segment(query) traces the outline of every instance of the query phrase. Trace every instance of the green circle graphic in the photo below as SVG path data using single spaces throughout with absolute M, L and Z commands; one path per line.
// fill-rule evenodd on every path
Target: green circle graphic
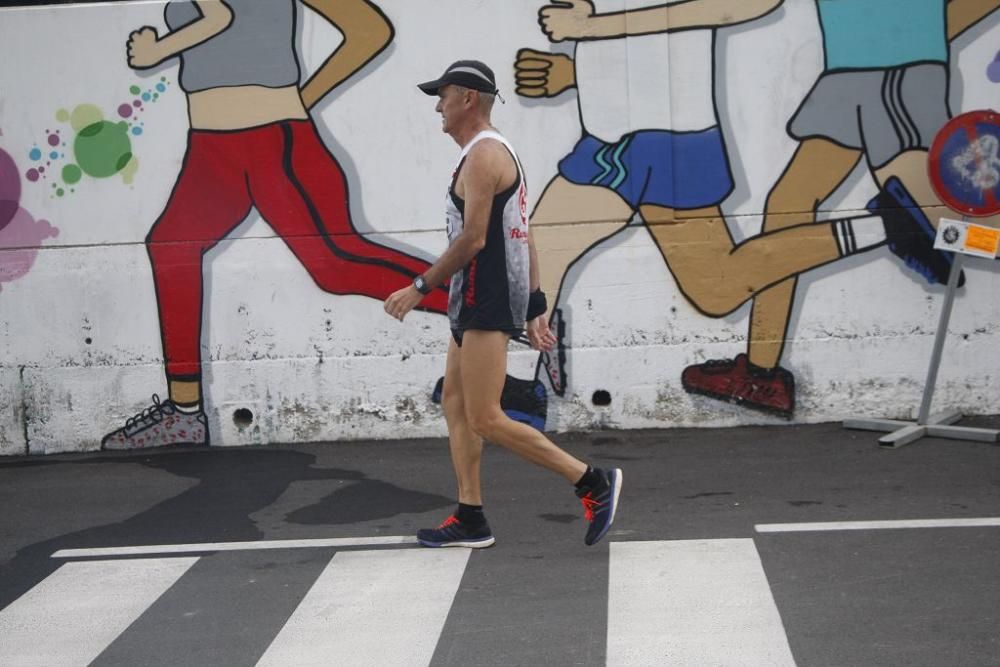
M 97 178 L 108 177 L 120 171 L 132 159 L 131 143 L 129 139 L 126 125 L 105 121 L 101 121 L 87 126 L 80 131 L 74 142 L 74 151 L 77 163 L 82 172 Z
M 72 184 L 79 182 L 82 176 L 82 170 L 75 164 L 67 164 L 62 169 L 62 177 L 65 183 Z

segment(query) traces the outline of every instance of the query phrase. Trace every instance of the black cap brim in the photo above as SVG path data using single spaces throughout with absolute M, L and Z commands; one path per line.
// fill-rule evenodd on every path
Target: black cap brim
M 418 84 L 418 87 L 421 91 L 430 96 L 434 96 L 438 94 L 438 91 L 447 83 L 439 79 L 436 80 Z
M 434 80 L 418 84 L 418 88 L 427 95 L 438 95 L 441 88 L 447 85 L 455 85 L 493 95 L 498 93 L 493 72 L 484 64 L 478 61 L 462 60 L 454 63 L 447 69 L 443 75 Z

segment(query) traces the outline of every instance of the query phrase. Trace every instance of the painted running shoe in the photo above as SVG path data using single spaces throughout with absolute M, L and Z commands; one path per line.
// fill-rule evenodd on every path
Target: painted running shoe
M 544 433 L 547 417 L 547 392 L 542 382 L 536 379 L 524 380 L 507 375 L 501 398 L 501 406 L 503 410 L 511 419 L 528 425 Z M 434 403 L 441 404 L 443 392 L 443 378 L 439 378 L 432 393 L 431 399 Z
M 589 524 L 585 538 L 585 545 L 594 545 L 606 535 L 615 518 L 622 485 L 623 475 L 621 469 L 616 468 L 608 470 L 594 468 L 601 482 L 594 488 L 585 487 L 576 490 L 576 494 L 579 498 L 584 508 L 585 517 Z
M 161 401 L 155 393 L 152 397 L 153 405 L 128 419 L 123 427 L 110 433 L 103 438 L 101 444 L 103 450 L 117 450 L 144 449 L 172 445 L 209 445 L 207 418 L 202 410 L 193 413 L 181 412 L 171 400 Z
M 473 528 L 461 522 L 456 516 L 452 515 L 445 519 L 436 529 L 418 529 L 417 534 L 417 540 L 423 546 L 436 548 L 446 547 L 488 548 L 494 544 L 495 540 L 488 524 L 484 522 L 480 527 Z
M 936 230 L 898 178 L 890 177 L 885 183 L 883 188 L 867 205 L 868 210 L 882 218 L 885 228 L 889 250 L 903 260 L 907 267 L 921 275 L 928 283 L 947 285 L 953 259 L 950 253 L 935 249 Z M 959 275 L 958 286 L 963 286 L 965 282 L 964 271 Z
M 555 394 L 561 398 L 565 395 L 567 384 L 566 361 L 566 349 L 565 342 L 567 325 L 563 317 L 562 309 L 556 308 L 549 323 L 550 328 L 555 334 L 557 342 L 554 349 L 550 352 L 544 352 L 540 354 L 538 367 L 545 369 L 545 373 Z M 536 378 L 538 373 L 536 368 Z
M 689 393 L 698 394 L 734 403 L 747 407 L 771 413 L 789 419 L 794 414 L 795 400 L 794 375 L 779 365 L 772 369 L 759 368 L 750 363 L 746 354 L 740 354 L 734 359 L 720 359 L 689 366 L 682 373 L 682 386 Z
M 543 383 L 536 379 L 524 380 L 507 375 L 501 398 L 501 406 L 506 415 L 514 420 L 528 425 L 544 433 L 547 417 L 547 393 Z

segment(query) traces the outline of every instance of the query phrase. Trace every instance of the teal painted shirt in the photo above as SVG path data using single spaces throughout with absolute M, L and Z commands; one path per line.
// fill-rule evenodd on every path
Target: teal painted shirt
M 817 0 L 820 20 L 823 32 L 826 70 L 889 68 L 916 62 L 947 62 L 948 54 L 946 23 L 945 0 Z

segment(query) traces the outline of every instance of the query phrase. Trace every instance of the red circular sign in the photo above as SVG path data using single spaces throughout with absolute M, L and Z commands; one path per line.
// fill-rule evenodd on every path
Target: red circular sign
M 1000 213 L 1000 114 L 988 109 L 964 113 L 951 119 L 936 135 L 929 152 L 928 167 L 931 184 L 942 202 L 955 211 L 969 216 L 984 217 Z

